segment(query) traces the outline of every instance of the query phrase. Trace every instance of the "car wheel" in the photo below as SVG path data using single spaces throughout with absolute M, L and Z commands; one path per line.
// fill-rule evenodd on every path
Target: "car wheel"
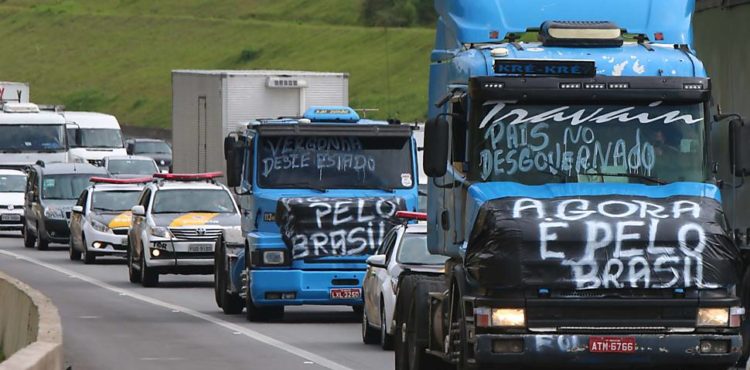
M 45 236 L 41 235 L 38 235 L 37 241 L 37 245 L 36 246 L 38 250 L 43 251 L 48 249 L 49 247 L 49 240 L 43 237 Z M 37 233 L 40 234 L 39 229 L 39 225 L 37 225 Z
M 156 273 L 149 268 L 146 264 L 144 255 L 141 256 L 140 263 L 140 277 L 141 283 L 143 287 L 154 287 L 158 285 L 159 277 L 158 273 Z
M 392 335 L 388 334 L 387 330 L 386 311 L 383 303 L 381 301 L 380 310 L 380 344 L 383 350 L 393 350 L 393 339 Z
M 71 237 L 69 241 L 69 259 L 73 261 L 77 261 L 80 260 L 81 256 L 81 252 L 75 249 L 72 237 Z
M 362 340 L 364 344 L 374 344 L 378 343 L 378 333 L 375 329 L 370 326 L 369 321 L 367 317 L 366 310 L 364 310 L 362 316 L 361 330 Z
M 87 243 L 84 236 L 83 238 L 82 236 L 82 240 L 83 250 L 84 250 L 83 255 L 84 263 L 88 265 L 89 264 L 94 264 L 96 259 L 96 255 L 92 252 L 88 250 Z
M 132 250 L 129 245 L 128 249 L 127 258 L 127 260 L 129 280 L 131 283 L 140 283 L 140 273 L 135 270 L 134 265 L 135 264 L 133 259 L 134 259 L 133 255 Z
M 34 248 L 34 247 L 36 243 L 36 239 L 34 235 L 29 231 L 26 225 L 24 225 L 23 238 L 24 236 L 24 244 L 25 248 Z
M 242 312 L 244 305 L 242 298 L 238 295 L 227 292 L 227 278 L 225 265 L 226 261 L 222 239 L 219 239 L 215 248 L 214 275 L 214 283 L 215 294 L 218 298 L 217 303 L 222 309 L 225 314 L 239 314 Z

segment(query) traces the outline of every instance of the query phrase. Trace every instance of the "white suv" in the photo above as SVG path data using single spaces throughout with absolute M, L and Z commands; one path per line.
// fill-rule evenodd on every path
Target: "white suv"
M 159 274 L 213 274 L 215 241 L 226 231 L 241 232 L 241 220 L 237 205 L 229 190 L 223 185 L 213 180 L 222 173 L 209 173 L 207 174 L 155 174 L 155 181 L 146 185 L 141 194 L 138 204 L 132 208 L 132 223 L 128 240 L 128 268 L 130 281 L 134 283 L 140 282 L 144 286 L 154 286 L 158 284 Z

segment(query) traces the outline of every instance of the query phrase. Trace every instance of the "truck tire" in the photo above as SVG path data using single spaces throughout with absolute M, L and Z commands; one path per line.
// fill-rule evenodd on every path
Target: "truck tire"
M 364 310 L 361 316 L 362 317 L 361 330 L 362 340 L 364 344 L 375 344 L 379 342 L 378 336 L 378 332 L 373 328 L 369 324 L 369 319 L 368 321 L 366 310 Z
M 81 255 L 80 251 L 76 250 L 74 246 L 72 238 L 70 238 L 69 243 L 69 259 L 72 261 L 76 261 L 80 260 L 81 256 Z
M 284 311 L 284 306 L 261 307 L 255 306 L 252 300 L 249 290 L 245 299 L 246 315 L 247 321 L 256 322 L 279 321 L 283 319 Z
M 140 262 L 140 280 L 143 287 L 154 287 L 158 285 L 159 279 L 159 274 L 149 269 L 145 261 L 145 255 L 142 254 Z M 144 251 L 145 254 L 145 248 Z
M 226 263 L 226 252 L 223 244 L 223 240 L 220 237 L 215 247 L 214 274 L 214 284 L 215 296 L 218 298 L 217 303 L 222 309 L 224 314 L 239 314 L 243 311 L 244 304 L 243 300 L 238 295 L 227 292 L 227 278 L 225 265 Z
M 395 360 L 396 370 L 434 370 L 447 368 L 448 364 L 436 357 L 426 353 L 429 331 L 429 310 L 428 301 L 430 292 L 438 292 L 444 289 L 445 285 L 441 277 L 414 275 L 406 275 L 400 284 L 398 291 L 396 310 L 397 319 L 394 337 L 395 341 Z
M 742 345 L 742 349 L 740 358 L 738 361 L 737 366 L 744 369 L 750 355 L 750 320 L 743 320 L 741 326 L 740 332 L 743 340 Z M 749 310 L 750 310 L 750 288 L 750 269 L 746 269 L 742 282 L 741 289 L 741 300 L 742 306 Z
M 23 237 L 24 239 L 24 247 L 27 248 L 34 248 L 35 244 L 36 244 L 36 238 L 28 229 L 25 223 L 24 225 Z

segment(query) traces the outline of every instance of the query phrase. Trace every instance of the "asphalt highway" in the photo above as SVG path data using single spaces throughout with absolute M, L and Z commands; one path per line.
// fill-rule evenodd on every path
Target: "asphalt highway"
M 359 318 L 347 307 L 304 306 L 287 308 L 283 322 L 267 323 L 249 323 L 243 315 L 227 316 L 215 305 L 211 276 L 161 275 L 159 288 L 145 288 L 128 282 L 124 258 L 99 258 L 94 266 L 68 260 L 67 246 L 53 245 L 45 252 L 24 248 L 19 234 L 0 233 L 0 270 L 27 283 L 50 298 L 59 310 L 63 326 L 66 366 L 73 370 L 160 369 L 334 369 L 393 369 L 393 353 L 381 350 L 379 346 L 364 345 L 361 340 Z

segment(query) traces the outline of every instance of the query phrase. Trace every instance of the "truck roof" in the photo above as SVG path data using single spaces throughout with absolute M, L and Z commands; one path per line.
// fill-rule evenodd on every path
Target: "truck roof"
M 67 123 L 75 123 L 81 128 L 104 128 L 119 129 L 120 127 L 118 122 L 115 116 L 109 114 L 94 112 L 67 111 L 62 113 Z
M 441 20 L 438 29 L 438 45 L 443 42 L 464 44 L 500 42 L 509 33 L 522 33 L 531 28 L 536 28 L 546 21 L 560 20 L 569 21 L 612 21 L 629 33 L 647 35 L 652 42 L 668 44 L 692 45 L 692 16 L 696 0 L 600 0 L 595 2 L 590 0 L 473 0 L 435 0 L 435 6 Z M 662 40 L 656 40 L 653 36 L 659 32 L 662 36 Z M 447 35 L 455 35 L 456 40 L 446 40 Z
M 44 111 L 33 113 L 7 113 L 0 111 L 0 124 L 65 124 L 65 119 L 60 114 Z
M 173 70 L 172 74 L 186 74 L 209 75 L 232 76 L 277 76 L 282 75 L 305 76 L 341 76 L 348 77 L 349 73 L 333 72 L 321 72 L 299 71 L 275 70 Z

